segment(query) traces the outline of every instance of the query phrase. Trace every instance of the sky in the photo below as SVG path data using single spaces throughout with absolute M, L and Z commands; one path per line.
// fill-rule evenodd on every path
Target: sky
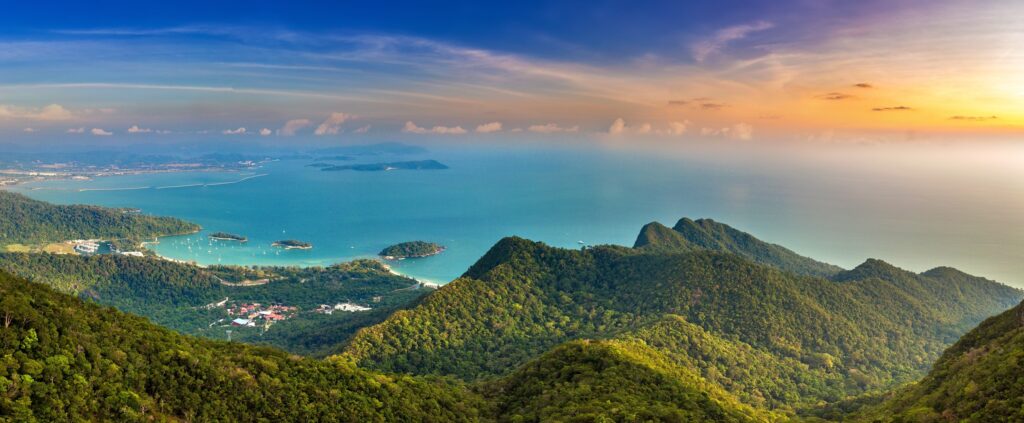
M 116 1 L 11 3 L 0 16 L 0 140 L 37 146 L 61 140 L 139 140 L 213 137 L 270 141 L 284 138 L 336 142 L 383 139 L 618 140 L 684 145 L 688 141 L 752 143 L 887 143 L 929 139 L 1014 140 L 1024 132 L 1024 1 L 830 1 L 826 0 L 646 2 L 597 0 L 545 2 L 301 2 L 218 1 L 138 2 Z

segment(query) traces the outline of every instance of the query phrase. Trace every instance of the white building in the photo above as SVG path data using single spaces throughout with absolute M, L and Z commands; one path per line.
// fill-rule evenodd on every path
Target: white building
M 368 311 L 372 308 L 362 306 L 355 304 L 345 302 L 347 303 L 340 303 L 334 306 L 334 309 L 340 311 L 351 312 Z
M 237 318 L 233 320 L 232 321 L 232 325 L 235 326 L 245 326 L 250 327 L 255 326 L 255 322 L 253 320 L 242 318 Z
M 74 250 L 82 254 L 94 254 L 98 251 L 99 245 L 98 243 L 89 241 L 79 243 L 75 245 Z

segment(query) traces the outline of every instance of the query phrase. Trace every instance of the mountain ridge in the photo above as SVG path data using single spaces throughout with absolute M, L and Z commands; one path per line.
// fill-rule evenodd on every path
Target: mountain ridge
M 802 256 L 782 246 L 763 241 L 747 233 L 711 219 L 700 219 L 694 220 L 684 217 L 679 220 L 674 227 L 670 228 L 657 222 L 650 222 L 642 228 L 634 244 L 634 248 L 681 251 L 692 251 L 700 249 L 728 252 L 740 255 L 759 263 L 767 264 L 799 274 L 828 277 L 843 271 L 840 267 Z

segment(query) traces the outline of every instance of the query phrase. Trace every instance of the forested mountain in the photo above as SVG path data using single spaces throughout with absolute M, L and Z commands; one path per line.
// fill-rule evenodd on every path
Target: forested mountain
M 943 353 L 929 374 L 921 381 L 897 393 L 888 401 L 867 413 L 863 420 L 901 422 L 924 421 L 1016 422 L 1024 420 L 1024 303 L 986 320 Z
M 634 244 L 634 248 L 641 248 L 665 251 L 684 251 L 707 250 L 728 252 L 742 256 L 755 262 L 769 265 L 798 274 L 827 277 L 844 270 L 836 266 L 824 263 L 799 255 L 784 247 L 759 240 L 751 235 L 710 219 L 692 220 L 688 218 L 681 218 L 673 228 L 669 228 L 657 222 L 649 223 L 643 227 Z
M 476 421 L 486 407 L 479 397 L 458 384 L 403 376 L 392 376 L 364 371 L 340 360 L 326 361 L 300 358 L 269 349 L 187 337 L 149 323 L 144 319 L 81 301 L 0 271 L 0 314 L 4 326 L 0 333 L 0 420 L 16 422 L 49 421 L 359 421 Z
M 359 328 L 382 321 L 391 312 L 411 304 L 429 290 L 417 288 L 417 281 L 390 273 L 380 262 L 365 260 L 342 263 L 326 267 L 272 267 L 249 268 L 234 266 L 215 266 L 206 268 L 154 258 L 113 255 L 83 256 L 47 254 L 0 253 L 0 268 L 81 298 L 149 318 L 157 323 L 184 333 L 220 339 L 225 337 L 224 326 L 230 323 L 224 307 L 208 307 L 213 303 L 229 300 L 235 303 L 281 304 L 300 308 L 292 319 L 276 323 L 271 330 L 236 328 L 233 339 L 276 346 L 297 353 L 320 356 L 338 352 L 340 345 Z M 335 305 L 338 301 L 372 305 L 373 311 L 324 315 L 314 312 L 320 304 Z
M 690 251 L 656 248 L 597 247 L 580 251 L 557 249 L 516 237 L 500 241 L 460 278 L 425 298 L 416 308 L 399 311 L 379 325 L 360 330 L 347 347 L 345 355 L 366 366 L 387 371 L 455 375 L 467 380 L 479 380 L 508 373 L 561 343 L 579 339 L 639 338 L 682 367 L 696 365 L 707 372 L 701 376 L 737 395 L 745 404 L 783 410 L 798 408 L 892 386 L 919 378 L 943 349 L 974 324 L 1021 301 L 1021 291 L 960 273 L 934 272 L 919 275 L 893 268 L 884 278 L 875 275 L 838 281 L 794 274 L 750 261 L 742 256 L 700 248 Z M 732 367 L 751 370 L 726 376 L 713 373 Z M 696 336 L 702 336 L 710 342 L 686 344 Z M 678 325 L 665 325 L 665 318 L 678 320 Z
M 56 205 L 32 199 L 17 193 L 0 190 L 0 242 L 0 247 L 12 243 L 29 244 L 36 244 L 58 242 L 75 239 L 131 239 L 138 240 L 159 236 L 188 233 L 200 230 L 197 225 L 174 218 L 143 215 L 128 210 L 82 205 Z
M 707 382 L 691 368 L 675 366 L 655 350 L 639 342 L 603 341 L 574 341 L 559 346 L 523 366 L 499 381 L 484 385 L 483 391 L 493 402 L 499 421 L 610 421 L 742 422 L 772 421 L 780 416 L 744 405 L 718 386 Z

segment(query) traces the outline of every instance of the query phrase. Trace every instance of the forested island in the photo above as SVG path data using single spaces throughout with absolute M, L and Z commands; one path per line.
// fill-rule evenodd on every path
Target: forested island
M 423 160 L 419 161 L 409 161 L 365 164 L 358 164 L 324 167 L 320 170 L 327 171 L 341 171 L 345 170 L 364 171 L 379 171 L 402 170 L 438 170 L 449 169 L 449 167 L 435 160 Z
M 240 235 L 230 233 L 222 232 L 216 232 L 209 235 L 209 238 L 214 240 L 231 241 L 246 242 L 248 241 L 247 237 Z
M 271 246 L 287 249 L 311 249 L 313 248 L 312 244 L 303 241 L 295 240 L 282 240 L 273 242 Z
M 438 244 L 424 241 L 410 241 L 389 246 L 380 251 L 378 255 L 387 260 L 392 260 L 410 258 L 421 258 L 435 255 L 445 251 L 446 247 Z

